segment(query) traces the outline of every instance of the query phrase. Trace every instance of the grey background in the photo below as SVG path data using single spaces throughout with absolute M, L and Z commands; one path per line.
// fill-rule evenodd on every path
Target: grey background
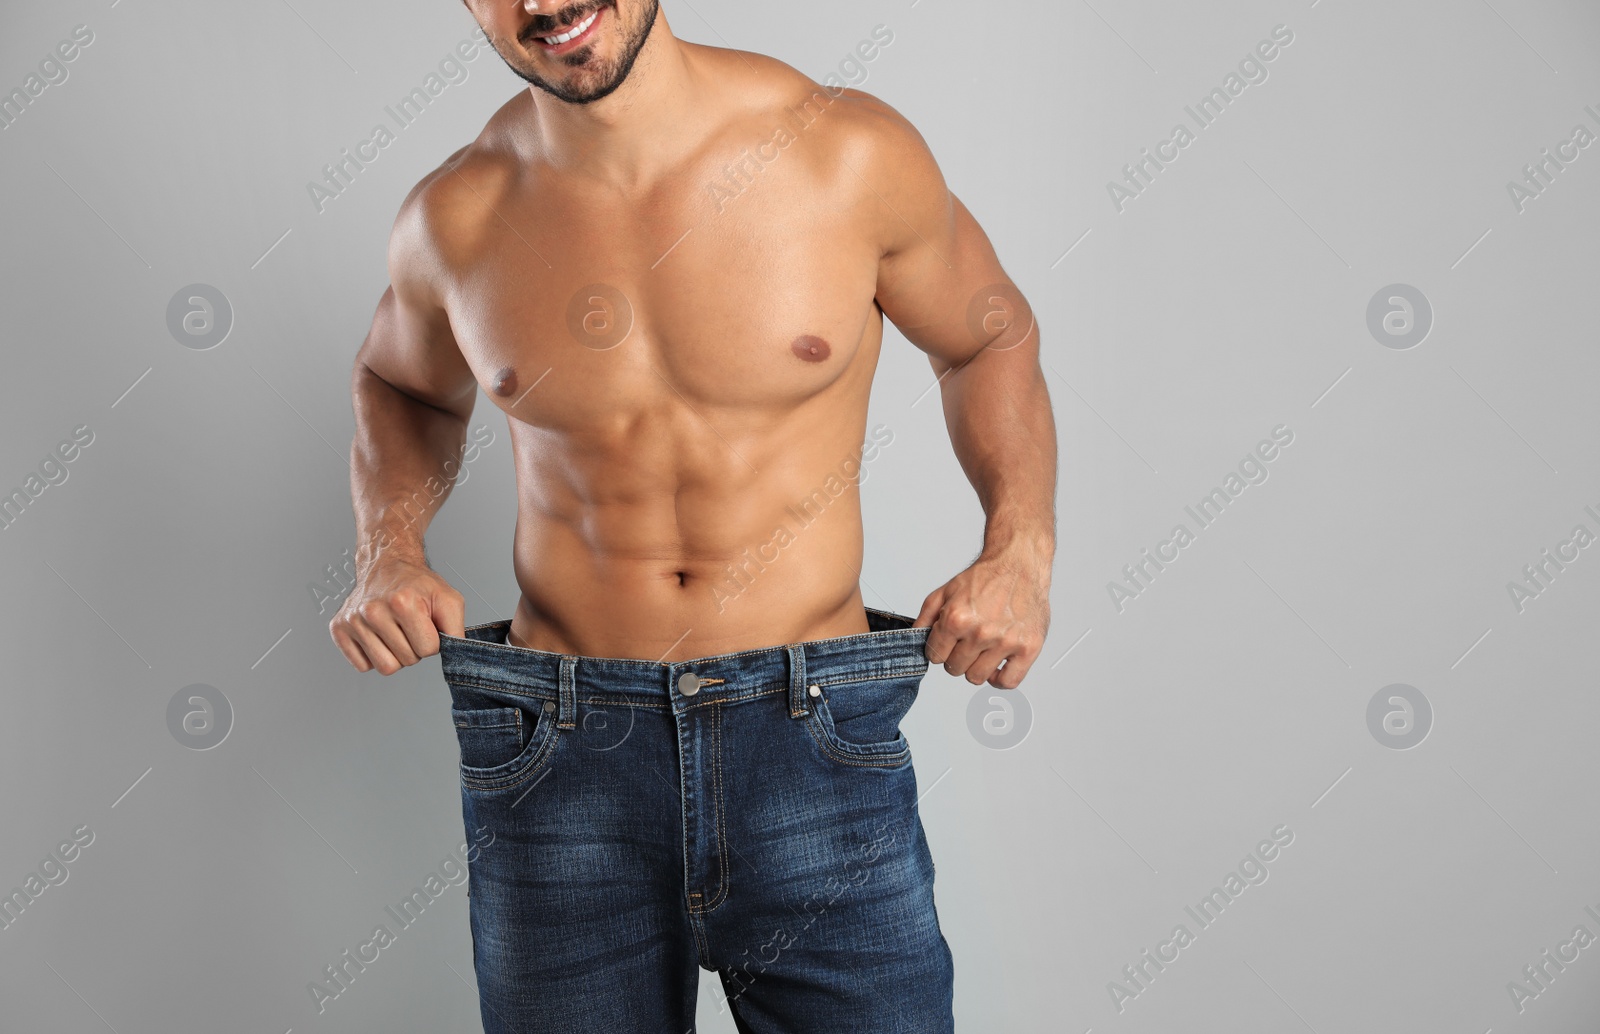
M 1505 186 L 1600 106 L 1600 8 L 1577 0 L 1018 3 L 667 1 L 673 30 L 685 39 L 770 53 L 821 80 L 882 22 L 895 38 L 855 81 L 913 120 L 1038 313 L 1062 446 L 1053 630 L 1025 689 L 1034 724 L 1020 747 L 991 750 L 967 728 L 973 688 L 935 668 L 905 727 L 915 749 L 943 926 L 956 956 L 958 1025 L 965 1031 L 1578 1032 L 1600 1029 L 1600 946 L 1591 946 L 1519 1013 L 1506 985 L 1600 910 L 1595 619 L 1600 552 L 1591 546 L 1519 613 L 1505 586 L 1600 507 L 1594 392 L 1600 148 L 1589 147 L 1519 214 Z M 96 835 L 74 864 L 0 936 L 0 1028 L 19 1031 L 478 1031 L 464 890 L 453 886 L 320 1016 L 306 987 L 463 841 L 448 697 L 435 657 L 390 679 L 355 673 L 333 647 L 308 589 L 350 546 L 348 369 L 385 284 L 384 241 L 401 197 L 522 84 L 488 51 L 319 215 L 305 189 L 475 27 L 456 2 L 8 3 L 0 33 L 0 89 L 11 90 L 79 23 L 96 39 L 0 138 L 0 293 L 6 349 L 0 400 L 0 489 L 17 488 L 56 442 L 88 423 L 95 440 L 1 537 L 6 720 L 0 723 L 0 890 L 19 884 L 77 826 Z M 868 603 L 909 613 L 977 552 L 983 516 L 951 453 L 925 359 L 890 331 L 869 418 L 895 431 L 866 480 Z M 429 555 L 467 597 L 469 623 L 511 614 L 514 488 L 504 421 L 485 399 L 473 419 L 496 435 L 431 530 Z M 1105 188 L 1280 23 L 1295 35 L 1255 84 L 1119 214 Z M 1279 423 L 1296 436 L 1254 484 L 1119 613 L 1106 589 Z M 230 736 L 210 751 L 188 750 L 167 729 L 168 701 L 192 682 L 217 686 L 235 711 Z M 1368 300 L 1393 282 L 1414 286 L 1432 303 L 1435 325 L 1416 348 L 1385 348 L 1366 328 Z M 197 281 L 224 292 L 236 322 L 217 348 L 187 349 L 166 328 L 168 300 Z M 1433 706 L 1433 726 L 1420 746 L 1395 751 L 1367 727 L 1368 700 L 1391 683 L 1414 685 Z M 1254 886 L 1203 931 L 1185 913 L 1279 825 L 1296 835 Z M 1106 986 L 1181 922 L 1196 940 L 1119 1013 Z M 701 1031 L 733 1030 L 704 973 Z

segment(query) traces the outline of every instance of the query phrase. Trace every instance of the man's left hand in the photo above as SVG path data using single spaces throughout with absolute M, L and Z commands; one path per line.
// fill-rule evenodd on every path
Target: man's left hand
M 942 664 L 950 675 L 964 676 L 973 686 L 988 682 L 998 689 L 1016 689 L 1041 651 L 1049 623 L 1049 566 L 1016 557 L 981 558 L 926 598 L 913 627 L 931 627 L 925 650 L 929 663 Z

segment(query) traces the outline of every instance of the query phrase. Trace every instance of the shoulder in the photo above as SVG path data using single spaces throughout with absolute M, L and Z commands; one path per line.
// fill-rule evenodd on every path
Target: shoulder
M 869 220 L 881 249 L 888 255 L 927 239 L 926 234 L 945 236 L 953 229 L 953 197 L 927 141 L 909 119 L 886 101 L 859 89 L 823 90 L 831 100 L 824 113 L 809 124 L 806 133 L 816 131 L 823 147 L 824 161 L 841 169 L 837 187 L 846 202 L 874 214 Z
M 884 190 L 942 193 L 943 182 L 927 142 L 908 118 L 883 99 L 860 89 L 836 85 L 831 76 L 822 84 L 782 64 L 791 75 L 773 87 L 770 107 L 819 160 L 819 167 L 838 169 L 841 188 L 854 180 L 856 190 Z
M 516 161 L 501 149 L 481 138 L 451 154 L 413 186 L 399 207 L 392 228 L 389 247 L 391 269 L 397 261 L 418 269 L 441 272 L 458 266 L 460 261 L 478 252 L 485 235 L 492 232 L 497 202 L 512 190 L 517 173 Z

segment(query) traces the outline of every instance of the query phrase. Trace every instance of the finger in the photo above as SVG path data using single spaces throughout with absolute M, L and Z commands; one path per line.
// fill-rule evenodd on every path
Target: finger
M 342 625 L 337 623 L 330 625 L 330 635 L 338 648 L 357 671 L 362 672 L 371 670 L 372 666 L 371 662 Z
M 1030 670 L 1040 651 L 1036 649 L 1024 649 L 1011 654 L 991 681 L 996 688 L 1007 689 L 1016 689 Z
M 425 598 L 416 590 L 406 589 L 396 593 L 390 600 L 390 608 L 397 627 L 405 639 L 404 647 L 414 659 L 404 662 L 411 665 L 424 657 L 439 653 L 439 637 L 433 618 L 431 598 Z M 400 650 L 394 650 L 396 656 L 404 660 Z
M 373 668 L 377 669 L 380 674 L 387 675 L 395 673 L 402 665 L 385 645 L 379 634 L 369 627 L 358 615 L 353 615 L 349 622 L 350 634 Z
M 968 636 L 958 640 L 944 663 L 946 671 L 953 676 L 962 676 L 967 674 L 971 666 L 984 651 L 983 644 Z
M 358 628 L 366 632 L 402 667 L 417 663 L 417 658 L 406 635 L 393 615 L 385 608 L 373 607 L 370 613 L 361 612 L 355 622 Z M 364 648 L 374 645 L 364 637 L 361 641 Z M 382 671 L 382 664 L 374 657 L 374 661 Z
M 931 664 L 946 664 L 952 652 L 959 644 L 960 636 L 952 626 L 945 611 L 941 610 L 931 626 L 930 631 L 925 647 L 925 654 Z
M 464 598 L 457 591 L 440 589 L 433 597 L 431 603 L 433 622 L 439 631 L 460 638 L 464 637 Z
M 945 587 L 941 586 L 928 595 L 923 603 L 918 616 L 911 627 L 915 628 L 931 626 L 943 604 L 945 592 Z
M 1007 661 L 1008 649 L 1003 646 L 996 646 L 981 652 L 965 669 L 965 676 L 968 682 L 975 686 L 992 681 L 997 671 L 1002 670 L 1001 663 Z M 1009 687 L 996 685 L 996 688 L 1013 688 Z

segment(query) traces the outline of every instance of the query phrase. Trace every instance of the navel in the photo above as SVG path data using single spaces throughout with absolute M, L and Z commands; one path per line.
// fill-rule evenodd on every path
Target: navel
M 820 337 L 813 335 L 802 335 L 794 340 L 791 345 L 792 352 L 802 360 L 810 362 L 821 362 L 826 360 L 831 353 L 831 349 L 827 341 Z
M 502 397 L 508 397 L 515 392 L 517 385 L 517 378 L 515 368 L 507 366 L 501 369 L 496 375 L 492 388 L 494 393 Z

